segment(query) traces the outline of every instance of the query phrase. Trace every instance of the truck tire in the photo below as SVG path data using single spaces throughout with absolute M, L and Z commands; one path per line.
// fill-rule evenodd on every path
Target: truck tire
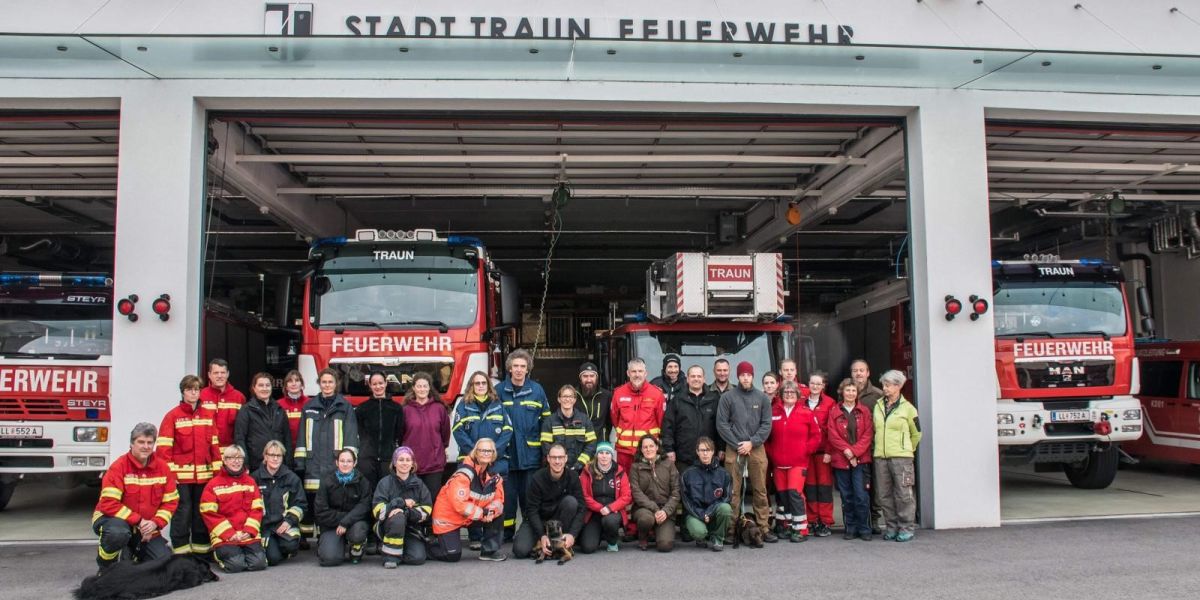
M 1064 472 L 1073 486 L 1082 489 L 1105 489 L 1114 481 L 1118 469 L 1119 457 L 1118 447 L 1112 443 L 1108 448 L 1089 453 L 1089 457 L 1083 463 L 1071 464 L 1064 464 Z
M 14 480 L 12 481 L 0 481 L 0 511 L 3 511 L 7 506 L 12 497 L 19 480 Z

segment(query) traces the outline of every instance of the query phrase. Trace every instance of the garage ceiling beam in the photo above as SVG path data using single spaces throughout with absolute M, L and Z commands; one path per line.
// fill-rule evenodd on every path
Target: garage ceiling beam
M 116 166 L 118 156 L 98 156 L 68 157 L 60 156 L 38 157 L 20 156 L 16 157 L 0 156 L 0 166 L 64 166 L 68 165 L 83 166 Z
M 418 167 L 350 166 L 293 165 L 292 171 L 307 173 L 344 173 L 357 175 L 376 174 L 390 176 L 412 174 L 425 176 L 446 175 L 455 177 L 492 176 L 512 177 L 523 176 L 546 176 L 555 177 L 564 172 L 562 168 L 480 167 L 463 166 L 453 167 L 431 166 Z M 713 167 L 666 167 L 658 166 L 611 168 L 568 166 L 564 171 L 569 180 L 577 176 L 618 176 L 622 177 L 650 175 L 657 176 L 684 176 L 697 175 L 710 176 L 714 174 Z M 785 176 L 795 178 L 811 171 L 812 167 L 778 167 L 732 166 L 721 169 L 720 174 L 728 176 L 768 175 Z
M 1059 161 L 1055 162 L 1041 161 L 995 160 L 988 160 L 989 169 L 1036 169 L 1058 171 L 1115 171 L 1141 173 L 1156 173 L 1172 169 L 1176 172 L 1187 173 L 1200 173 L 1200 165 L 1181 165 L 1170 163 L 1146 163 L 1142 164 L 1090 162 L 1077 162 Z
M 463 187 L 282 187 L 277 189 L 277 193 L 283 195 L 320 195 L 358 197 L 431 196 L 466 197 L 546 197 L 554 191 L 554 185 L 549 186 L 524 188 L 516 187 L 467 186 Z M 572 189 L 572 196 L 578 198 L 637 197 L 743 197 L 751 198 L 772 197 L 796 197 L 798 191 L 794 189 L 761 189 L 749 188 L 741 189 L 694 187 L 664 188 L 635 188 L 613 187 L 593 189 Z M 814 190 L 804 194 L 813 196 L 820 195 L 820 191 Z
M 856 133 L 854 129 L 839 131 L 768 131 L 746 130 L 662 130 L 658 129 L 634 130 L 609 129 L 591 130 L 526 129 L 522 130 L 494 129 L 413 129 L 365 128 L 252 127 L 253 135 L 268 137 L 275 135 L 309 137 L 404 137 L 427 138 L 497 138 L 530 139 L 736 139 L 803 140 L 842 140 L 855 138 Z
M 1153 161 L 1157 163 L 1169 162 L 1178 164 L 1183 163 L 1200 163 L 1200 153 L 1196 154 L 1124 153 L 1100 152 L 1060 152 L 1005 150 L 989 150 L 987 154 L 989 158 L 1006 159 L 1043 159 L 1094 160 L 1110 162 L 1115 161 Z
M 763 203 L 746 216 L 747 223 L 762 223 L 749 236 L 731 248 L 734 253 L 767 251 L 778 246 L 779 240 L 802 228 L 818 224 L 829 216 L 831 209 L 835 209 L 862 195 L 869 194 L 888 184 L 902 172 L 904 161 L 904 136 L 894 129 L 879 136 L 887 138 L 881 141 L 873 135 L 866 136 L 847 150 L 848 155 L 864 156 L 856 161 L 862 168 L 844 169 L 829 178 L 820 189 L 820 196 L 806 198 L 800 202 L 801 221 L 799 225 L 791 225 L 786 219 L 788 203 L 781 200 Z
M 792 154 L 804 152 L 825 153 L 838 151 L 842 147 L 837 144 L 659 144 L 651 139 L 642 144 L 563 144 L 552 141 L 539 144 L 528 143 L 522 144 L 429 143 L 278 141 L 268 141 L 268 148 L 282 150 L 323 151 L 349 150 L 356 151 L 425 152 L 504 152 L 533 153 L 541 151 L 547 154 L 604 153 L 636 153 L 640 152 L 702 154 L 747 152 Z
M 0 144 L 0 152 L 52 152 L 75 151 L 103 151 L 116 153 L 117 149 L 117 143 L 110 143 L 96 142 L 94 143 L 26 144 Z
M 343 234 L 358 227 L 358 221 L 333 203 L 322 202 L 312 199 L 283 198 L 276 192 L 277 188 L 298 186 L 300 182 L 279 164 L 254 164 L 250 161 L 242 162 L 230 159 L 262 151 L 257 142 L 245 134 L 237 125 L 222 121 L 215 121 L 211 124 L 213 137 L 223 146 L 209 156 L 208 163 L 211 178 L 219 181 L 222 186 L 233 189 L 303 237 L 323 237 Z
M 1039 138 L 988 136 L 985 141 L 990 144 L 1025 146 L 1078 147 L 1095 148 L 1099 147 L 1114 148 L 1171 149 L 1187 149 L 1200 150 L 1200 142 L 1177 140 L 1125 140 L 1103 139 L 1053 138 Z
M 1049 193 L 1027 192 L 1004 192 L 990 194 L 990 198 L 994 200 L 1029 200 L 1088 201 L 1096 199 L 1094 194 L 1085 192 L 1081 193 Z M 1200 200 L 1200 194 L 1155 194 L 1121 193 L 1122 198 L 1129 201 L 1195 202 Z
M 234 156 L 234 163 L 268 163 L 317 164 L 322 163 L 345 164 L 565 164 L 678 163 L 725 164 L 792 165 L 867 165 L 867 160 L 846 156 L 822 157 L 810 156 L 697 155 L 571 155 L 567 154 L 549 155 L 429 155 L 407 156 L 381 155 L 323 155 L 289 154 L 268 155 L 239 153 Z
M 51 197 L 84 198 L 116 198 L 116 189 L 105 190 L 89 189 L 57 189 L 51 190 L 29 189 L 0 189 L 0 197 L 43 197 L 47 198 Z
M 684 183 L 692 185 L 791 185 L 795 183 L 795 177 L 638 177 L 628 182 L 640 185 L 678 185 Z M 462 177 L 362 177 L 313 176 L 306 179 L 310 184 L 390 184 L 423 185 L 459 184 L 465 183 Z M 472 185 L 555 186 L 559 182 L 552 175 L 539 178 L 472 177 L 468 180 Z M 605 178 L 585 178 L 571 177 L 568 181 L 573 187 L 595 185 L 611 185 L 615 181 Z M 0 183 L 6 182 L 0 178 Z
M 0 139 L 24 139 L 47 138 L 73 138 L 111 137 L 115 138 L 119 136 L 119 129 L 39 129 L 17 130 L 8 129 L 0 130 Z

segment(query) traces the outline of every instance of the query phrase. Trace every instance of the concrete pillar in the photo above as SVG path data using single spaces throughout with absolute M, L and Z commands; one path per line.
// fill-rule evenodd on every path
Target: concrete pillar
M 135 423 L 146 421 L 158 425 L 165 413 L 179 401 L 178 381 L 184 374 L 197 372 L 199 360 L 200 321 L 202 316 L 201 287 L 203 203 L 204 113 L 190 95 L 158 90 L 156 86 L 138 86 L 138 92 L 122 97 L 115 238 L 114 296 L 138 295 L 136 323 L 114 315 L 113 356 L 110 385 L 112 404 L 111 454 L 114 458 L 128 450 L 128 435 Z M 169 320 L 163 323 L 151 309 L 152 301 L 163 293 L 169 294 L 172 306 Z
M 921 509 L 924 525 L 942 529 L 1000 525 L 998 449 L 995 416 L 994 336 L 991 312 L 976 321 L 970 321 L 967 297 L 974 294 L 991 299 L 991 247 L 983 109 L 971 102 L 947 100 L 922 105 L 908 116 L 907 156 L 910 199 L 911 291 L 914 330 L 914 377 L 924 437 L 919 452 Z M 951 322 L 945 320 L 944 297 L 951 293 L 964 303 L 965 312 Z

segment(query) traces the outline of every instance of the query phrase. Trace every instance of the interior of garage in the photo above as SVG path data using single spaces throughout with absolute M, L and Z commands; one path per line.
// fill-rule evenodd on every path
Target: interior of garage
M 496 265 L 519 280 L 524 314 L 519 343 L 539 346 L 536 377 L 549 384 L 567 383 L 590 352 L 594 334 L 644 303 L 643 276 L 649 263 L 681 251 L 721 253 L 780 251 L 787 267 L 788 307 L 798 331 L 814 340 L 817 365 L 840 378 L 854 357 L 867 357 L 876 376 L 889 366 L 887 321 L 876 314 L 852 327 L 837 314 L 845 303 L 882 288 L 906 289 L 909 236 L 903 125 L 895 119 L 628 113 L 274 113 L 211 113 L 205 215 L 206 355 L 244 356 L 248 367 L 233 380 L 262 368 L 286 369 L 294 347 L 302 281 L 312 240 L 365 228 L 424 228 L 483 239 Z M 1200 249 L 1194 211 L 1200 198 L 1200 132 L 1180 127 L 989 121 L 987 134 L 993 258 L 1010 260 L 1032 252 L 1100 258 L 1123 264 L 1131 293 L 1147 287 L 1153 315 L 1143 315 L 1130 299 L 1139 336 L 1196 336 L 1188 327 L 1197 320 L 1179 300 L 1194 280 L 1173 275 L 1193 268 Z M 0 119 L 0 271 L 112 271 L 119 117 L 114 113 L 9 114 Z M 1145 462 L 1126 466 L 1111 489 L 1074 490 L 1061 474 L 1002 468 L 1002 511 L 1006 520 L 1192 511 L 1197 493 L 1194 470 Z M 45 481 L 39 493 L 17 496 L 0 523 L 20 511 L 36 515 L 64 493 Z M 94 493 L 75 489 L 65 502 L 86 513 Z

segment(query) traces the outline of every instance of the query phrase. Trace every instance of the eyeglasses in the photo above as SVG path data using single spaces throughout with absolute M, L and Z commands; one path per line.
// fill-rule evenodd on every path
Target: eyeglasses
M 548 456 L 548 460 L 566 460 L 568 456 L 562 455 L 550 455 L 552 456 Z
M 264 456 L 267 458 L 283 458 L 283 455 L 278 453 L 269 453 Z
M 494 454 L 496 450 L 488 449 L 480 449 L 476 451 L 480 454 Z

